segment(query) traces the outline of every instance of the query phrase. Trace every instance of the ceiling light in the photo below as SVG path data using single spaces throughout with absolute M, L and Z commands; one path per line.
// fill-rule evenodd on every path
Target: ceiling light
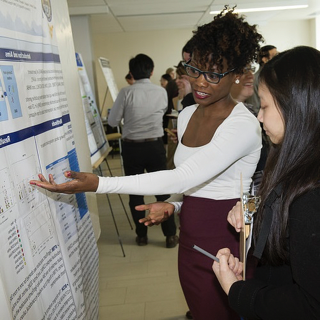
M 234 10 L 234 12 L 241 13 L 256 12 L 271 11 L 281 10 L 298 9 L 306 8 L 309 6 L 306 4 L 302 4 L 304 5 L 285 5 L 281 6 L 265 7 L 256 7 L 240 8 L 236 7 Z M 209 12 L 211 13 L 209 14 L 218 14 L 222 11 L 220 10 L 214 10 Z

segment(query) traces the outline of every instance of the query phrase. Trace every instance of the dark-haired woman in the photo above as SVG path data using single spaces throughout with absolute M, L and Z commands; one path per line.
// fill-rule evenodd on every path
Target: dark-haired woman
M 161 77 L 160 81 L 160 85 L 164 88 L 166 88 L 167 84 L 172 80 L 171 76 L 168 74 L 163 74 Z
M 69 172 L 65 175 L 75 179 L 65 184 L 55 185 L 51 175 L 48 183 L 42 175 L 39 176 L 42 182 L 36 181 L 31 182 L 52 191 L 68 193 L 72 192 L 95 191 L 101 193 L 158 194 L 162 192 L 169 193 L 184 193 L 184 198 L 180 215 L 181 223 L 178 264 L 181 284 L 189 307 L 195 320 L 227 320 L 240 318 L 229 308 L 227 299 L 212 271 L 210 259 L 193 249 L 194 244 L 214 253 L 223 246 L 230 246 L 234 252 L 238 250 L 238 234 L 226 221 L 228 210 L 238 201 L 240 194 L 240 176 L 242 172 L 244 192 L 248 190 L 260 155 L 261 141 L 261 133 L 259 122 L 242 103 L 237 103 L 230 95 L 231 86 L 239 78 L 247 64 L 255 59 L 262 38 L 255 26 L 251 26 L 231 10 L 225 10 L 210 23 L 198 28 L 192 39 L 193 52 L 191 61 L 185 67 L 189 75 L 194 98 L 197 104 L 184 109 L 178 117 L 178 145 L 175 155 L 176 169 L 128 177 L 98 177 L 92 174 Z M 159 203 L 154 205 L 166 208 L 166 216 L 173 214 L 175 208 L 173 204 L 168 203 L 164 205 Z M 147 219 L 153 218 L 153 208 Z
M 244 282 L 232 269 L 239 271 L 239 264 L 228 249 L 221 249 L 217 255 L 221 263 L 214 263 L 213 269 L 219 280 L 224 291 L 228 294 L 231 307 L 246 319 L 268 319 L 313 320 L 320 319 L 320 202 L 320 78 L 320 51 L 309 47 L 297 47 L 280 54 L 267 63 L 262 70 L 259 79 L 259 93 L 261 100 L 261 109 L 258 116 L 273 144 L 266 165 L 260 191 L 262 203 L 254 221 L 254 256 L 260 260 L 254 278 Z M 238 231 L 241 226 L 238 205 L 230 211 L 228 220 Z

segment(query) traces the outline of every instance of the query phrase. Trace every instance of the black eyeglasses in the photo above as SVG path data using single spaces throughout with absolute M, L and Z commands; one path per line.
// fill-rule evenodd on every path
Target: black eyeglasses
M 209 83 L 218 84 L 222 78 L 226 76 L 228 74 L 234 71 L 237 68 L 233 68 L 232 70 L 227 71 L 224 73 L 219 73 L 207 71 L 202 71 L 195 67 L 191 66 L 190 65 L 186 63 L 182 63 L 188 75 L 193 78 L 199 78 L 201 74 L 203 74 L 205 78 Z
M 245 67 L 243 70 L 244 74 L 248 73 L 250 70 L 253 74 L 256 70 L 256 67 L 255 66 L 251 66 L 249 67 Z

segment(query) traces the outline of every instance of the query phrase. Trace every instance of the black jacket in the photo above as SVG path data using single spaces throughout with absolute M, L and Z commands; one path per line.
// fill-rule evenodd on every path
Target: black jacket
M 285 264 L 277 267 L 267 265 L 259 266 L 256 271 L 254 278 L 250 280 L 237 282 L 232 285 L 229 294 L 229 302 L 231 307 L 240 315 L 245 319 L 292 320 L 305 320 L 320 319 L 320 189 L 316 189 L 301 196 L 294 201 L 290 207 L 289 216 L 289 264 Z

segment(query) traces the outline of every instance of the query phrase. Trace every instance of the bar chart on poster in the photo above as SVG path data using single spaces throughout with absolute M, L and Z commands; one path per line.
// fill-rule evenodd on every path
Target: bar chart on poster
M 75 53 L 72 45 L 64 47 L 59 46 L 56 32 L 64 27 L 69 19 L 66 0 L 55 0 L 54 5 L 50 0 L 8 1 L 1 0 L 0 49 L 0 256 L 0 299 L 1 319 L 93 319 L 98 320 L 98 253 L 85 194 L 70 195 L 49 193 L 30 185 L 29 180 L 38 179 L 38 174 L 52 175 L 58 183 L 68 181 L 63 172 L 67 170 L 80 171 L 66 91 L 65 65 L 61 59 L 61 53 L 74 59 Z M 98 143 L 100 150 L 105 143 L 102 138 Z

